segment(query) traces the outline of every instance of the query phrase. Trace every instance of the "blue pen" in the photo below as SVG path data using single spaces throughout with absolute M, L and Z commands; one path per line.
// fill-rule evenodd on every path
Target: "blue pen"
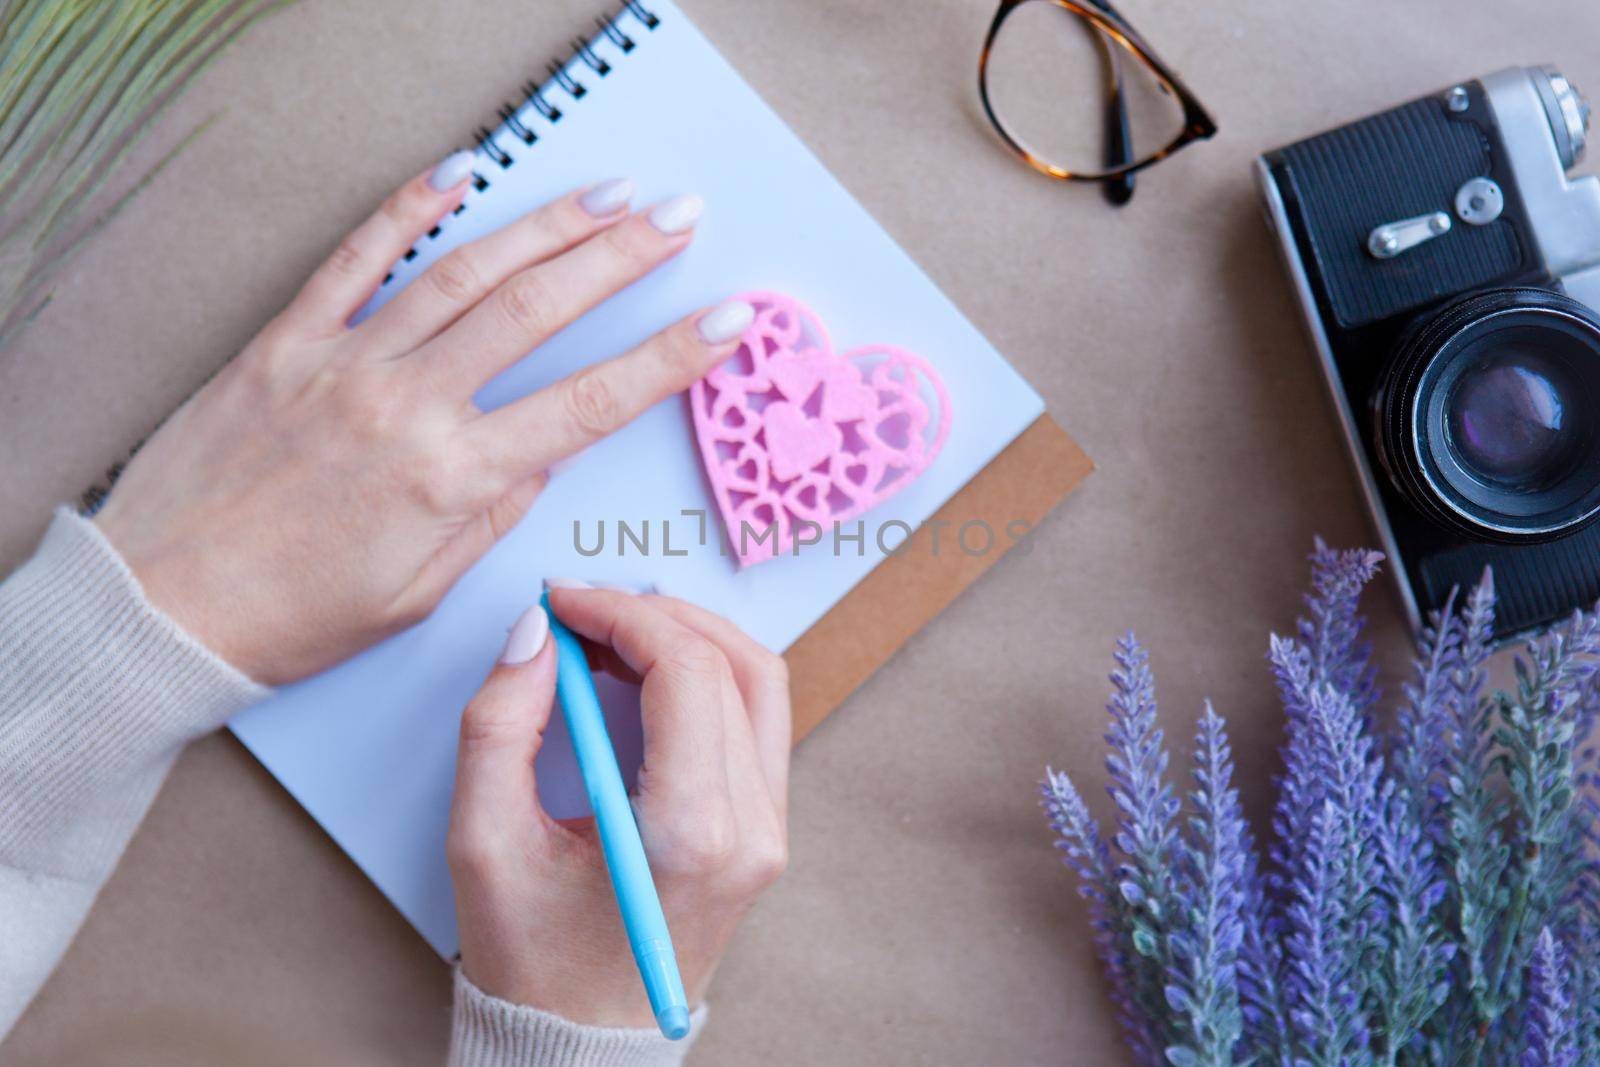
M 576 636 L 554 616 L 545 592 L 540 598 L 558 654 L 557 692 L 596 823 L 608 871 L 629 941 L 660 1031 L 671 1040 L 683 1039 L 691 1029 L 687 1000 L 664 915 L 584 651 Z

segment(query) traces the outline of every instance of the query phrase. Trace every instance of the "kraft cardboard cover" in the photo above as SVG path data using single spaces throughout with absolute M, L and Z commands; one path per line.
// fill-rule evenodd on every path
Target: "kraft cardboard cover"
M 790 670 L 795 742 L 801 740 L 925 625 L 1017 543 L 1005 530 L 1025 531 L 1035 525 L 1094 469 L 1089 458 L 1048 414 L 1036 420 L 906 542 L 900 554 L 890 555 L 784 654 Z M 967 523 L 974 524 L 964 547 L 961 532 Z

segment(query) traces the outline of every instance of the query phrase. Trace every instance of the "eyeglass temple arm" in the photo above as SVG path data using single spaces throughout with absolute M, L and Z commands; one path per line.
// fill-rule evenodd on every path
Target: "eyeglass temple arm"
M 1133 146 L 1124 86 L 1122 61 L 1116 43 L 1106 40 L 1102 33 L 1099 42 L 1106 56 L 1110 75 L 1108 96 L 1105 113 L 1104 162 L 1109 169 L 1133 163 Z M 1107 200 L 1114 205 L 1121 206 L 1129 202 L 1135 192 L 1135 177 L 1131 173 L 1102 181 L 1102 189 Z M 1122 18 L 1108 0 L 1087 0 L 1094 6 L 1114 18 Z
M 1114 83 L 1106 106 L 1105 163 L 1109 169 L 1133 163 L 1133 147 L 1128 113 L 1124 94 L 1120 58 L 1112 54 L 1111 61 L 1114 66 Z M 1119 206 L 1131 201 L 1135 188 L 1135 177 L 1131 174 L 1125 174 L 1101 182 L 1106 198 L 1113 204 Z

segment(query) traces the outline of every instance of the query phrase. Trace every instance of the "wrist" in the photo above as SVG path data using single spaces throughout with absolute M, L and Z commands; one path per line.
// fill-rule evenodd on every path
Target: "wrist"
M 149 604 L 200 645 L 242 673 L 261 684 L 276 686 L 293 682 L 310 672 L 295 669 L 286 642 L 270 639 L 273 633 L 281 635 L 283 628 L 272 624 L 278 614 L 270 610 L 271 583 L 241 577 L 241 561 L 213 543 L 189 538 L 165 528 L 149 529 L 134 509 L 123 511 L 115 494 L 90 521 L 120 557 Z M 241 591 L 249 591 L 248 608 Z
M 112 501 L 90 520 L 128 569 L 147 603 L 202 646 L 240 671 L 254 678 L 260 677 L 248 653 L 226 640 L 206 614 L 204 606 L 210 598 L 202 592 L 206 586 L 205 567 L 200 563 L 168 562 L 169 552 L 148 545 Z

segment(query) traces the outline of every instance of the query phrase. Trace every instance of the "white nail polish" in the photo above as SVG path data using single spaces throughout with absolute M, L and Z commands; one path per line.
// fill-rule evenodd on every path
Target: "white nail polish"
M 547 615 L 539 605 L 534 605 L 522 614 L 510 630 L 500 662 L 505 665 L 518 665 L 526 663 L 535 658 L 545 645 L 549 634 L 549 624 Z
M 684 232 L 694 226 L 701 216 L 705 205 L 700 197 L 692 195 L 682 195 L 662 203 L 651 210 L 648 217 L 651 225 L 663 234 L 674 235 Z
M 635 193 L 635 184 L 624 177 L 603 182 L 586 191 L 579 199 L 579 204 L 586 213 L 594 217 L 605 217 L 620 211 L 630 203 Z
M 454 153 L 437 165 L 429 176 L 428 184 L 434 191 L 443 192 L 453 189 L 467 179 L 472 172 L 475 156 L 471 151 L 462 150 Z
M 698 321 L 697 328 L 701 337 L 707 344 L 716 345 L 730 341 L 744 333 L 751 325 L 755 316 L 754 306 L 744 300 L 730 300 L 719 305 L 703 315 Z
M 547 578 L 544 583 L 546 588 L 552 590 L 562 589 L 569 590 L 575 590 L 594 589 L 593 585 L 582 580 L 569 578 Z

